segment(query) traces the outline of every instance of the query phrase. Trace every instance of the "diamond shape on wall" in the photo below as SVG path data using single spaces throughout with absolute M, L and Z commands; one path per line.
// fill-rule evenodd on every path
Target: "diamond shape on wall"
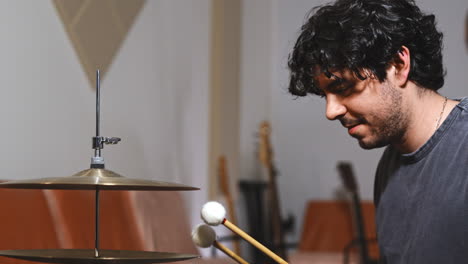
M 113 59 L 117 53 L 134 21 L 146 0 L 52 0 L 68 34 L 90 83 L 94 88 L 96 70 L 100 69 L 101 80 L 103 79 Z

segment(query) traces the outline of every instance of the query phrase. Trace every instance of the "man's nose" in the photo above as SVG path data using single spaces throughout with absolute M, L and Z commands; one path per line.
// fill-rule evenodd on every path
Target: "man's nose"
M 327 119 L 331 120 L 335 120 L 345 115 L 347 111 L 346 107 L 344 105 L 338 97 L 334 95 L 327 95 L 326 102 L 326 115 Z

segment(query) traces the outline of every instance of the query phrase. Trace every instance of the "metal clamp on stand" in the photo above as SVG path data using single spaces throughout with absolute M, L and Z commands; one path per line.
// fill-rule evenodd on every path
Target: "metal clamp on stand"
M 92 143 L 93 147 L 93 149 L 102 149 L 104 148 L 104 144 L 117 144 L 121 139 L 117 137 L 93 137 Z
M 104 160 L 102 156 L 101 155 L 101 149 L 105 148 L 104 147 L 104 144 L 109 144 L 114 145 L 118 143 L 121 139 L 117 137 L 104 137 L 98 136 L 92 138 L 92 148 L 95 149 L 95 154 L 93 158 L 92 156 L 91 163 L 91 168 L 104 168 Z

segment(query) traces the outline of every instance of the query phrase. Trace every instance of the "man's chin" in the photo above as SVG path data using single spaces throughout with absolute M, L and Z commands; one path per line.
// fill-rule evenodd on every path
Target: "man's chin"
M 384 141 L 368 140 L 367 140 L 364 138 L 357 139 L 360 146 L 362 148 L 367 150 L 376 148 L 380 148 L 388 145 L 389 143 Z

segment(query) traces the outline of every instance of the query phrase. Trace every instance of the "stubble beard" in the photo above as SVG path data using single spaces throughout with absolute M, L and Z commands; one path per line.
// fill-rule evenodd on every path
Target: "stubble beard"
M 408 112 L 403 110 L 402 98 L 402 94 L 390 83 L 387 81 L 382 85 L 381 104 L 385 106 L 369 115 L 374 122 L 370 127 L 370 131 L 372 136 L 369 140 L 365 140 L 365 138 L 359 140 L 359 145 L 364 149 L 370 149 L 383 147 L 388 145 L 393 142 L 399 141 L 404 136 L 406 128 L 408 124 L 409 116 Z

